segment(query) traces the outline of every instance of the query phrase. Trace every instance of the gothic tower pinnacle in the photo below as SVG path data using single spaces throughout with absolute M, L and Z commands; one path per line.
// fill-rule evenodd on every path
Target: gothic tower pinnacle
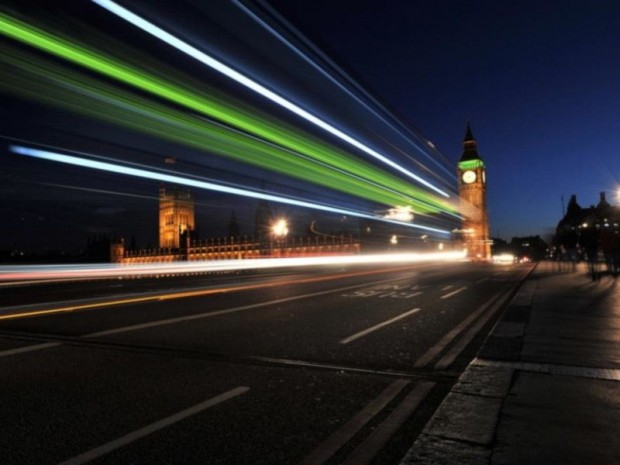
M 468 122 L 465 136 L 463 142 L 463 152 L 457 166 L 459 197 L 460 195 L 460 209 L 462 217 L 462 227 L 465 245 L 469 258 L 476 260 L 490 260 L 490 247 L 489 228 L 486 198 L 486 167 L 477 150 L 477 143 L 473 136 L 470 123 Z

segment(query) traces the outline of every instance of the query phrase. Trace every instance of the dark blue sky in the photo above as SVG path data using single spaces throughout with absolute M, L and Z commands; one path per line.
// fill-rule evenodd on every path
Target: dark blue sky
M 547 238 L 562 215 L 562 195 L 566 204 L 573 193 L 583 207 L 597 203 L 602 190 L 612 204 L 620 203 L 616 195 L 620 178 L 620 3 L 613 1 L 576 2 L 572 1 L 455 1 L 423 2 L 404 0 L 295 0 L 203 2 L 199 0 L 126 0 L 121 2 L 245 73 L 274 88 L 342 128 L 357 134 L 385 153 L 402 143 L 332 84 L 245 13 L 240 5 L 249 5 L 254 12 L 267 12 L 269 5 L 361 85 L 409 126 L 433 142 L 445 158 L 437 163 L 421 153 L 413 153 L 412 167 L 436 169 L 437 180 L 453 192 L 456 188 L 455 170 L 468 119 L 488 169 L 488 202 L 492 236 L 505 238 L 539 234 Z M 5 154 L 0 161 L 0 192 L 7 201 L 0 204 L 0 211 L 8 221 L 0 232 L 3 245 L 65 247 L 68 241 L 82 248 L 88 234 L 136 235 L 141 245 L 156 242 L 157 182 L 139 182 L 23 160 Z M 180 167 L 213 179 L 243 175 L 242 183 L 289 194 L 304 187 L 291 179 L 271 177 L 248 167 L 232 168 L 223 160 L 209 154 L 73 114 L 3 94 L 0 110 L 1 136 L 8 140 L 17 138 L 70 150 L 80 150 L 160 166 L 164 156 L 176 155 Z M 11 7 L 25 18 L 33 19 L 108 50 L 143 54 L 201 83 L 297 125 L 296 119 L 151 37 L 86 1 L 76 10 L 74 1 L 19 0 Z M 231 211 L 235 208 L 246 234 L 252 234 L 254 204 L 205 192 L 197 194 L 203 235 L 223 234 Z M 309 185 L 308 196 L 336 195 Z M 82 188 L 117 192 L 112 195 Z M 13 84 L 10 72 L 2 78 Z M 305 128 L 320 137 L 320 130 Z
M 426 2 L 395 0 L 364 2 L 357 0 L 325 0 L 297 1 L 273 0 L 272 4 L 307 36 L 410 124 L 431 140 L 446 157 L 455 162 L 459 156 L 466 123 L 469 118 L 481 154 L 488 166 L 488 200 L 492 234 L 504 237 L 548 233 L 561 217 L 563 195 L 566 203 L 572 193 L 583 206 L 598 203 L 599 191 L 605 191 L 611 204 L 618 204 L 615 192 L 620 181 L 620 4 L 613 1 L 452 1 Z

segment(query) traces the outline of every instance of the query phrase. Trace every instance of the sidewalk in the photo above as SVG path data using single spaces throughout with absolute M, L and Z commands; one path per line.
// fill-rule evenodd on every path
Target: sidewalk
M 542 464 L 620 464 L 620 278 L 603 275 L 599 281 L 592 282 L 583 263 L 575 271 L 559 270 L 555 264 L 542 262 L 528 278 L 507 308 L 476 358 L 465 371 L 402 461 L 401 465 L 424 464 L 459 465 Z

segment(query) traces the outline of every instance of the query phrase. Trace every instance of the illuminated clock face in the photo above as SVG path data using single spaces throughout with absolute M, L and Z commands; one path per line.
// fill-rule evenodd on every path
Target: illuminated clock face
M 476 175 L 474 171 L 468 170 L 469 171 L 465 171 L 462 175 L 462 178 L 463 182 L 469 184 L 469 183 L 473 183 L 476 179 Z

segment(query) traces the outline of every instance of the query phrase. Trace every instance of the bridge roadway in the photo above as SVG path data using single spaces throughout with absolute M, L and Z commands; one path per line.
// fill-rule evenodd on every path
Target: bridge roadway
M 87 463 L 210 464 L 394 464 L 399 462 L 483 340 L 493 322 L 532 266 L 528 265 L 499 266 L 467 263 L 443 263 L 372 267 L 326 267 L 271 272 L 28 285 L 2 288 L 0 315 L 0 455 L 7 464 Z

